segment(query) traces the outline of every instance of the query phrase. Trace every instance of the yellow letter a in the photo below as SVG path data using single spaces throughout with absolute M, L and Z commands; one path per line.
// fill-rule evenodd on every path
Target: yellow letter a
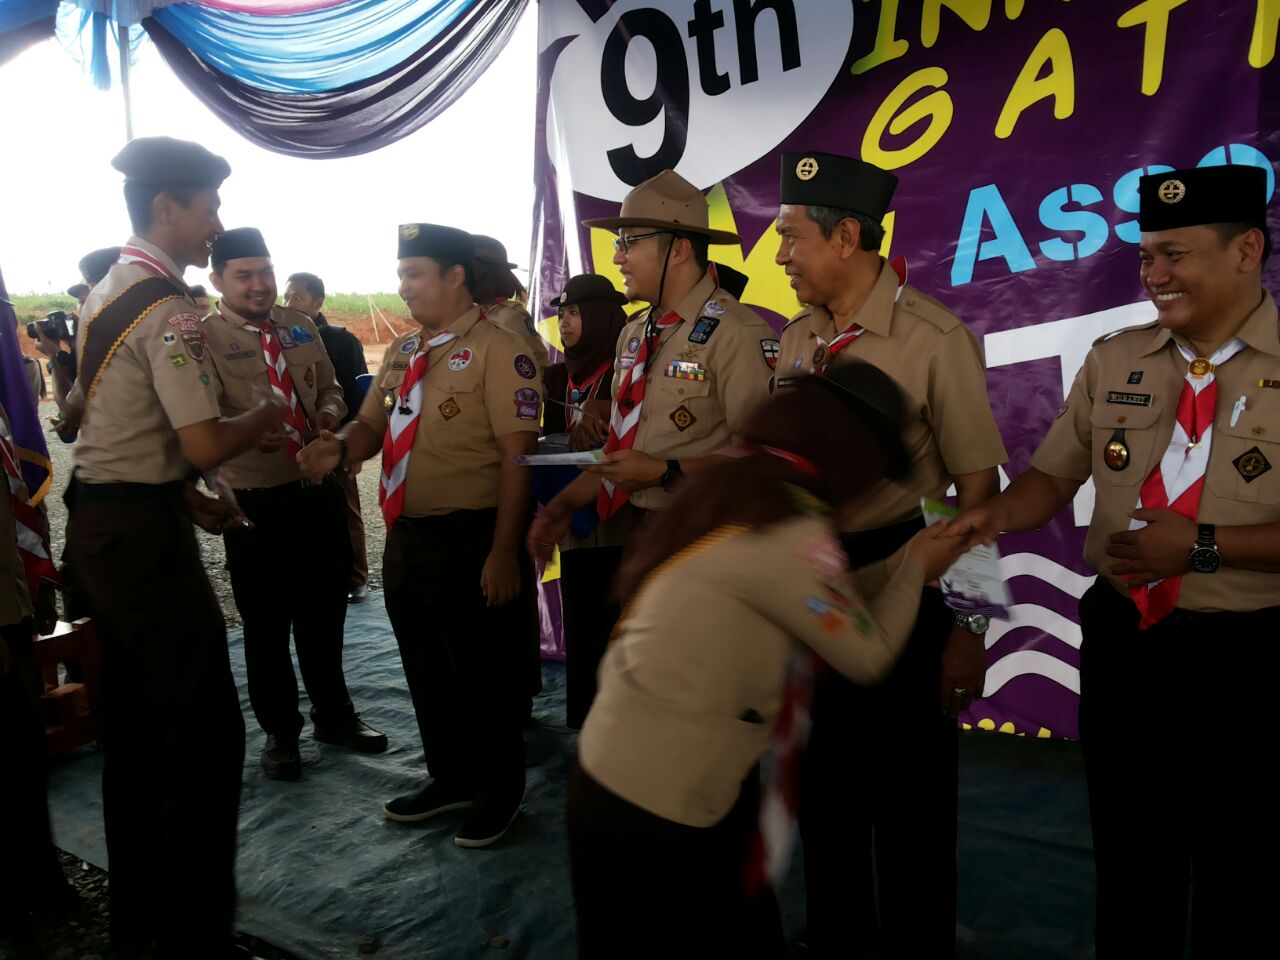
M 1012 133 L 1019 117 L 1032 104 L 1049 97 L 1054 97 L 1054 116 L 1060 120 L 1072 115 L 1074 108 L 1074 69 L 1069 43 L 1061 28 L 1052 28 L 1044 35 L 1031 53 L 1018 76 L 997 121 L 995 133 L 998 138 L 1008 138 Z M 1047 62 L 1052 67 L 1046 76 L 1038 77 Z

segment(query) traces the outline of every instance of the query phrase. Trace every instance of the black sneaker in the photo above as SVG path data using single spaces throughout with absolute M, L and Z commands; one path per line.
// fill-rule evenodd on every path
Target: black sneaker
M 266 776 L 272 779 L 291 781 L 299 779 L 301 775 L 301 761 L 297 739 L 290 740 L 278 739 L 273 735 L 268 735 L 261 756 L 261 764 Z
M 490 846 L 500 840 L 510 827 L 519 813 L 519 805 L 514 808 L 476 808 L 465 820 L 455 836 L 454 841 L 457 846 L 465 848 L 481 848 Z
M 471 797 L 449 789 L 435 780 L 431 780 L 414 792 L 394 799 L 384 805 L 384 814 L 388 819 L 399 822 L 418 822 L 446 812 L 473 808 L 474 804 Z
M 313 724 L 313 737 L 318 741 L 343 747 L 360 753 L 373 754 L 382 753 L 387 749 L 388 741 L 386 735 L 373 728 L 359 719 L 359 714 L 352 714 L 341 723 L 334 725 L 326 724 L 319 719 L 313 707 L 311 713 Z

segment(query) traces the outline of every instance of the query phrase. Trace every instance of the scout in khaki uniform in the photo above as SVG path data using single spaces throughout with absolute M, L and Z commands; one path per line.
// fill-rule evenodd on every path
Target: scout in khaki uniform
M 182 277 L 184 266 L 206 266 L 212 242 L 220 232 L 218 187 L 230 172 L 227 163 L 196 144 L 164 138 L 142 138 L 131 141 L 112 162 L 125 176 L 125 198 L 135 235 L 122 247 L 120 260 L 89 296 L 76 334 L 82 414 L 74 478 L 68 492 L 67 553 L 92 609 L 101 645 L 105 708 L 103 796 L 106 839 L 111 865 L 110 904 L 112 939 L 119 950 L 154 947 L 159 957 L 225 957 L 230 946 L 234 888 L 233 864 L 245 732 L 229 664 L 224 622 L 200 558 L 191 520 L 212 531 L 228 523 L 230 511 L 185 482 L 195 469 L 208 470 L 252 447 L 263 433 L 280 425 L 280 405 L 265 398 L 237 417 L 222 417 L 207 355 L 207 339 Z M 197 893 L 182 880 L 191 874 L 202 877 Z
M 399 233 L 400 294 L 421 327 L 392 341 L 357 418 L 335 435 L 326 431 L 302 452 L 298 463 L 314 480 L 347 462 L 362 461 L 382 451 L 380 500 L 388 528 L 383 573 L 387 609 L 398 642 L 421 733 L 430 778 L 421 788 L 388 802 L 383 811 L 392 821 L 420 821 L 452 809 L 471 809 L 454 838 L 459 847 L 481 847 L 497 842 L 517 815 L 524 788 L 522 724 L 528 709 L 528 634 L 536 614 L 532 568 L 519 543 L 530 508 L 530 476 L 512 458 L 535 451 L 541 400 L 536 363 L 521 340 L 484 318 L 473 300 L 472 237 L 461 230 L 428 224 L 404 224 Z
M 1096 498 L 1083 555 L 1100 576 L 1081 599 L 1080 727 L 1088 782 L 1097 877 L 1097 957 L 1182 957 L 1190 889 L 1192 950 L 1195 956 L 1253 956 L 1271 937 L 1274 883 L 1267 880 L 1280 848 L 1270 784 L 1272 749 L 1258 744 L 1273 721 L 1274 685 L 1280 662 L 1280 334 L 1276 305 L 1260 278 L 1271 245 L 1266 224 L 1267 172 L 1254 167 L 1228 166 L 1154 174 L 1140 180 L 1141 279 L 1156 308 L 1157 320 L 1097 340 L 1029 468 L 999 497 L 954 521 L 952 529 L 985 534 L 1038 528 L 1069 503 L 1083 482 L 1093 479 Z
M 222 413 L 232 416 L 252 407 L 261 396 L 276 394 L 287 406 L 281 431 L 262 437 L 257 447 L 224 464 L 219 473 L 253 527 L 240 526 L 226 532 L 225 543 L 234 597 L 244 623 L 244 644 L 250 703 L 267 737 L 261 755 L 262 770 L 273 779 L 294 780 L 302 774 L 298 740 L 303 724 L 289 643 L 292 631 L 317 740 L 372 754 L 386 750 L 386 737 L 357 719 L 347 690 L 341 661 L 350 568 L 350 541 L 346 529 L 344 496 L 334 477 L 316 485 L 304 479 L 296 461 L 304 442 L 318 430 L 336 430 L 346 410 L 341 390 L 315 324 L 305 314 L 276 305 L 276 282 L 271 258 L 261 233 L 252 227 L 225 231 L 213 244 L 211 283 L 222 295 L 216 312 L 204 318 L 207 363 L 216 374 Z
M 860 689 L 829 670 L 815 689 L 812 736 L 804 760 L 800 826 L 804 844 L 809 945 L 821 956 L 844 956 L 883 941 L 891 956 L 944 958 L 954 951 L 958 738 L 954 714 L 980 695 L 985 671 L 984 618 L 953 615 L 935 588 L 925 588 L 915 629 L 898 664 L 880 686 Z M 852 357 L 873 364 L 894 378 L 908 397 L 904 436 L 913 469 L 901 480 L 883 483 L 837 517 L 842 542 L 855 568 L 888 556 L 922 527 L 920 497 L 941 498 L 954 481 L 962 507 L 976 506 L 998 490 L 997 466 L 1007 459 L 987 398 L 983 359 L 976 339 L 946 307 L 906 284 L 906 262 L 886 263 L 877 253 L 884 237 L 881 223 L 898 181 L 893 175 L 860 161 L 825 153 L 782 156 L 779 264 L 784 267 L 799 300 L 808 305 L 784 327 L 777 371 L 778 389 L 803 374 L 822 373 Z M 848 742 L 862 731 L 876 731 L 851 751 Z
M 715 453 L 728 446 L 753 408 L 765 400 L 779 344 L 768 324 L 718 286 L 708 269 L 707 246 L 741 242 L 735 234 L 708 228 L 708 204 L 699 190 L 669 169 L 633 189 L 624 199 L 619 217 L 585 221 L 585 225 L 616 231 L 614 263 L 620 267 L 628 298 L 652 304 L 624 326 L 617 345 L 610 432 L 602 465 L 589 470 L 552 500 L 530 529 L 529 549 L 544 555 L 568 532 L 573 511 L 596 501 L 602 521 L 626 513 L 631 524 L 666 505 L 683 473 L 694 473 L 717 462 Z
M 481 306 L 486 317 L 499 326 L 520 337 L 535 360 L 541 373 L 549 363 L 549 356 L 544 342 L 537 332 L 532 318 L 523 303 L 526 291 L 512 272 L 516 264 L 508 261 L 505 247 L 495 238 L 482 235 L 473 235 L 476 253 L 473 265 L 476 278 L 476 303 Z

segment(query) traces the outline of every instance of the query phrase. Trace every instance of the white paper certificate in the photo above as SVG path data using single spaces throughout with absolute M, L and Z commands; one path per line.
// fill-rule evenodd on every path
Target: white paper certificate
M 1000 569 L 998 548 L 978 545 L 962 556 L 940 579 L 947 605 L 956 611 L 980 613 L 993 618 L 1008 619 L 1008 611 L 1011 601 L 1005 581 Z M 921 498 L 921 504 L 926 523 L 931 525 L 940 520 L 949 521 L 959 514 L 958 509 L 943 502 Z
M 604 460 L 604 450 L 590 450 L 586 451 L 524 455 L 519 455 L 513 458 L 516 463 L 527 466 L 549 466 L 560 465 L 579 466 L 596 465 Z

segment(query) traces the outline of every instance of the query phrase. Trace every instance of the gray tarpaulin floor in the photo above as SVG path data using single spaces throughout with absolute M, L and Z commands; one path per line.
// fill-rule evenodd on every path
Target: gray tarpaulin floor
M 563 726 L 563 670 L 552 663 L 544 667 L 544 692 L 534 707 L 538 723 L 526 732 L 528 783 L 522 816 L 497 848 L 465 851 L 451 843 L 457 814 L 416 826 L 391 823 L 381 815 L 382 802 L 417 785 L 424 773 L 421 748 L 395 644 L 378 594 L 349 609 L 346 636 L 347 679 L 357 709 L 392 740 L 387 754 L 371 758 L 303 740 L 304 777 L 295 784 L 265 780 L 257 764 L 263 736 L 251 717 L 245 687 L 240 633 L 231 634 L 232 659 L 249 731 L 241 805 L 238 865 L 240 928 L 309 960 L 355 958 L 361 937 L 374 935 L 386 960 L 499 957 L 547 960 L 573 957 L 575 940 L 563 820 L 564 782 L 574 740 Z M 1091 956 L 1093 879 L 1085 795 L 1077 745 L 973 732 L 962 740 L 959 955 L 966 960 L 1053 960 Z M 51 778 L 50 805 L 59 846 L 97 865 L 107 866 L 101 825 L 100 754 L 90 746 L 57 765 Z M 788 931 L 798 933 L 803 921 L 801 881 L 795 869 L 782 896 Z M 505 937 L 506 947 L 489 946 L 493 937 Z

